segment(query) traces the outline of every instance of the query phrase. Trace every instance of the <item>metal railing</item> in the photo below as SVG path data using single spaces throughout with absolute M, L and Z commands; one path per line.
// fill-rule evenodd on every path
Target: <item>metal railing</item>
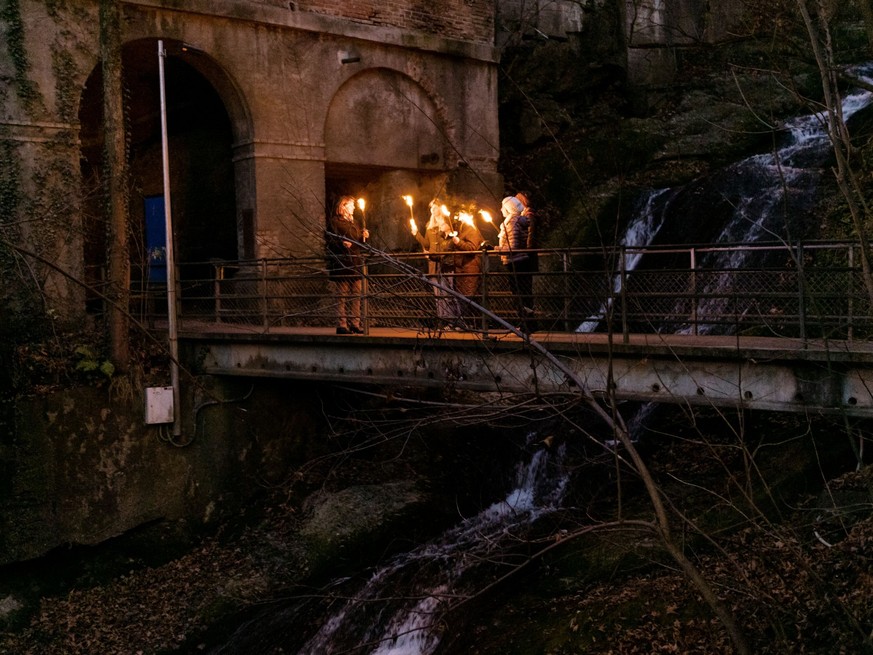
M 538 250 L 538 269 L 533 275 L 533 299 L 523 299 L 535 309 L 526 326 L 535 331 L 642 333 L 743 334 L 805 338 L 849 339 L 869 336 L 873 330 L 870 301 L 863 282 L 858 245 L 850 243 L 814 242 L 789 247 L 783 244 L 744 244 L 713 246 L 620 247 L 597 249 Z M 179 317 L 183 320 L 247 325 L 265 331 L 288 327 L 333 327 L 336 301 L 323 258 L 303 258 L 180 263 Z M 363 322 L 369 327 L 431 328 L 437 326 L 434 293 L 426 278 L 427 260 L 421 253 L 371 253 L 367 258 Z M 513 294 L 509 271 L 500 263 L 499 252 L 482 251 L 481 293 L 475 301 L 514 325 L 520 322 L 518 299 Z M 490 322 L 480 313 L 467 308 L 468 324 L 487 329 Z

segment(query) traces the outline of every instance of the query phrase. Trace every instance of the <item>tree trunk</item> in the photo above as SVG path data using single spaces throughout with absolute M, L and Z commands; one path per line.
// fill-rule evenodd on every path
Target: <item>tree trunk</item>
M 821 0 L 817 0 L 815 5 L 818 28 L 807 5 L 807 0 L 795 0 L 809 38 L 809 42 L 819 70 L 828 120 L 828 132 L 836 162 L 834 169 L 835 178 L 848 206 L 860 248 L 863 280 L 870 302 L 873 303 L 873 249 L 867 236 L 866 223 L 870 212 L 856 176 L 849 163 L 849 155 L 852 151 L 852 143 L 842 112 L 837 72 L 834 63 L 833 48 L 826 10 Z M 869 10 L 872 0 L 864 0 L 861 4 Z
M 126 373 L 129 363 L 129 322 L 127 316 L 129 307 L 130 285 L 128 186 L 128 175 L 122 82 L 120 4 L 115 0 L 100 0 L 100 49 L 102 61 L 103 88 L 104 148 L 104 191 L 106 195 L 107 234 L 108 296 L 111 301 L 108 308 L 108 327 L 110 346 L 109 356 L 117 371 Z

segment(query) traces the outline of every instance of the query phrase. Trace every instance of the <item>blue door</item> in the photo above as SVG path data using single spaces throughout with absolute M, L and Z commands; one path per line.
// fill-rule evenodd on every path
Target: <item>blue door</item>
M 148 257 L 148 282 L 166 284 L 167 275 L 166 260 L 166 230 L 164 205 L 164 196 L 149 196 L 144 199 L 145 207 L 145 230 L 146 250 Z

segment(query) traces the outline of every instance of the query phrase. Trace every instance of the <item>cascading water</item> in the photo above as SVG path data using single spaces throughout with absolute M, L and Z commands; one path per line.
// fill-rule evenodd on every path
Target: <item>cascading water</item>
M 793 241 L 791 225 L 784 217 L 802 215 L 813 202 L 823 166 L 829 157 L 831 145 L 828 135 L 828 116 L 822 112 L 797 118 L 785 124 L 787 137 L 784 143 L 776 152 L 756 155 L 726 168 L 726 175 L 736 180 L 753 179 L 755 190 L 737 198 L 732 215 L 716 238 L 714 243 L 750 243 L 761 240 Z M 722 274 L 704 286 L 703 293 L 713 297 L 697 308 L 700 316 L 717 316 L 722 314 L 730 301 L 725 292 L 733 281 L 729 274 Z M 754 250 L 744 249 L 709 253 L 701 263 L 708 268 L 739 269 L 756 264 Z M 873 93 L 857 89 L 842 100 L 842 119 L 846 120 L 873 101 Z M 713 333 L 720 328 L 704 322 L 696 327 L 697 334 Z M 690 333 L 696 326 L 689 325 L 681 328 L 679 333 Z M 860 68 L 861 79 L 869 80 Z M 725 326 L 721 326 L 721 331 L 730 330 Z
M 783 124 L 784 142 L 775 151 L 752 156 L 731 165 L 701 180 L 676 188 L 654 190 L 644 194 L 621 242 L 625 247 L 640 248 L 650 245 L 665 226 L 688 225 L 689 219 L 698 219 L 699 215 L 724 215 L 722 227 L 706 239 L 713 244 L 748 243 L 763 240 L 793 242 L 794 236 L 786 216 L 796 225 L 812 205 L 822 170 L 830 154 L 831 145 L 828 135 L 828 115 L 820 112 L 799 117 Z M 726 250 L 722 252 L 710 252 L 700 263 L 702 267 L 734 270 L 755 264 L 756 253 L 752 249 Z M 704 295 L 714 297 L 697 308 L 700 316 L 719 316 L 729 301 L 725 292 L 733 279 L 726 274 L 716 277 L 702 289 Z M 844 97 L 841 106 L 843 120 L 847 119 L 873 102 L 873 94 L 864 90 L 857 90 Z M 583 322 L 577 327 L 576 332 L 592 332 L 598 329 L 610 304 L 605 302 L 599 315 Z M 643 253 L 633 251 L 625 256 L 624 272 L 634 271 L 643 259 Z M 870 83 L 869 72 L 873 64 L 855 68 L 853 74 Z M 711 333 L 718 329 L 714 324 L 697 325 L 697 333 Z M 613 291 L 618 292 L 621 282 L 620 273 L 613 274 Z M 678 328 L 677 333 L 690 333 L 696 326 L 689 325 Z M 682 236 L 690 231 L 679 228 L 670 231 Z M 708 206 L 701 210 L 698 197 Z
M 334 652 L 379 655 L 428 655 L 437 647 L 440 637 L 438 626 L 441 617 L 450 607 L 476 591 L 475 579 L 480 579 L 495 567 L 516 566 L 511 554 L 512 542 L 539 518 L 560 506 L 569 479 L 562 466 L 565 449 L 562 444 L 551 448 L 537 447 L 529 462 L 517 464 L 514 488 L 505 498 L 447 531 L 436 540 L 394 558 L 380 568 L 357 590 L 349 594 L 340 607 L 324 620 L 317 632 L 298 648 L 291 643 L 278 643 L 284 636 L 265 638 L 260 627 L 253 628 L 257 635 L 246 634 L 246 627 L 239 630 L 225 646 L 213 651 L 214 654 L 241 653 L 268 647 L 297 648 L 298 655 L 329 655 Z M 282 617 L 272 617 L 271 622 L 294 620 L 290 613 Z M 539 437 L 532 433 L 528 438 L 530 448 Z
M 639 209 L 630 222 L 621 241 L 621 245 L 631 248 L 641 248 L 651 244 L 663 224 L 667 214 L 667 209 L 671 195 L 669 189 L 656 189 L 644 194 L 638 202 Z M 598 315 L 585 321 L 576 328 L 576 332 L 583 333 L 588 333 L 596 330 L 610 306 L 611 299 L 602 305 Z M 629 271 L 633 270 L 642 257 L 642 250 L 625 253 L 624 271 Z M 622 282 L 620 275 L 613 275 L 613 292 L 617 293 Z

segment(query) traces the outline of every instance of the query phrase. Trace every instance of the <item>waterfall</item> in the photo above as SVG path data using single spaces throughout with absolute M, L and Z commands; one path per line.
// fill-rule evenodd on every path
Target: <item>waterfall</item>
M 535 443 L 543 438 L 531 432 L 527 438 L 529 449 L 535 449 L 529 461 L 516 464 L 514 487 L 504 498 L 446 531 L 437 539 L 394 557 L 374 571 L 366 581 L 353 591 L 347 591 L 347 580 L 337 581 L 339 608 L 332 609 L 330 615 L 321 619 L 320 628 L 301 645 L 298 629 L 277 629 L 278 625 L 293 626 L 299 621 L 293 608 L 280 610 L 263 622 L 251 622 L 240 627 L 225 645 L 212 651 L 214 655 L 245 653 L 279 647 L 284 652 L 296 652 L 300 655 L 330 655 L 335 652 L 376 655 L 428 655 L 437 648 L 441 636 L 438 628 L 442 615 L 460 600 L 476 593 L 478 580 L 483 576 L 522 563 L 523 556 L 513 557 L 512 548 L 535 521 L 560 507 L 568 482 L 568 475 L 562 465 L 565 453 L 564 444 L 545 447 Z
M 753 155 L 708 176 L 679 187 L 653 190 L 643 195 L 620 243 L 624 247 L 641 248 L 650 245 L 664 228 L 671 227 L 680 238 L 690 231 L 681 227 L 700 216 L 725 215 L 720 229 L 707 237 L 713 244 L 748 243 L 765 240 L 792 242 L 792 230 L 783 217 L 791 215 L 798 223 L 813 203 L 823 166 L 832 152 L 828 132 L 830 117 L 823 111 L 791 119 L 784 124 L 782 142 L 774 151 Z M 701 289 L 704 295 L 715 296 L 698 306 L 698 317 L 722 315 L 729 300 L 727 295 L 734 276 L 727 272 L 716 276 Z M 698 264 L 703 268 L 738 270 L 756 263 L 753 258 L 766 256 L 747 249 L 708 253 Z M 847 120 L 873 101 L 873 94 L 865 90 L 856 90 L 844 96 L 841 106 L 843 119 Z M 611 305 L 611 299 L 603 303 L 598 314 L 591 316 L 576 328 L 576 332 L 593 332 L 598 328 Z M 643 257 L 643 251 L 625 253 L 624 272 L 633 272 Z M 868 73 L 873 64 L 855 68 L 852 72 L 869 83 Z M 697 333 L 714 333 L 719 327 L 704 322 L 697 325 Z M 612 273 L 614 295 L 618 293 L 622 282 L 620 272 Z M 683 325 L 675 331 L 681 334 L 693 332 L 695 325 Z
M 820 112 L 796 118 L 784 124 L 785 142 L 774 152 L 755 155 L 726 168 L 726 175 L 737 179 L 750 177 L 755 180 L 755 192 L 747 194 L 737 203 L 732 218 L 724 227 L 716 240 L 717 243 L 738 242 L 752 242 L 766 237 L 785 238 L 783 227 L 775 221 L 782 215 L 779 209 L 789 202 L 796 205 L 798 200 L 807 201 L 814 195 L 820 174 L 820 168 L 829 155 L 831 145 L 828 135 L 829 116 Z M 846 96 L 841 103 L 844 121 L 871 102 L 871 92 L 859 90 Z
M 567 476 L 559 467 L 565 448 L 559 445 L 554 452 L 543 447 L 534 453 L 529 463 L 517 465 L 514 488 L 505 498 L 449 530 L 436 540 L 395 558 L 376 572 L 371 578 L 318 632 L 300 651 L 298 655 L 328 655 L 334 651 L 372 643 L 371 655 L 426 655 L 433 652 L 439 642 L 439 632 L 435 629 L 441 614 L 455 601 L 473 591 L 465 583 L 465 576 L 501 551 L 513 529 L 527 525 L 543 514 L 558 507 L 565 491 Z M 379 601 L 379 597 L 405 595 L 391 592 L 397 589 L 413 588 L 417 599 L 390 607 Z M 537 438 L 532 433 L 528 438 L 529 442 Z
M 822 111 L 791 120 L 784 125 L 786 136 L 784 142 L 775 152 L 755 155 L 726 168 L 724 174 L 730 180 L 754 180 L 754 192 L 750 192 L 742 183 L 736 186 L 747 191 L 736 200 L 732 214 L 716 238 L 715 243 L 749 243 L 761 240 L 793 241 L 791 226 L 782 217 L 800 215 L 813 202 L 823 166 L 831 153 L 831 144 L 828 134 L 830 117 Z M 722 316 L 731 301 L 728 292 L 733 281 L 733 275 L 725 271 L 703 286 L 703 294 L 713 296 L 699 305 L 697 311 L 700 322 L 697 326 L 685 325 L 678 329 L 678 333 L 711 334 L 718 331 L 729 332 L 731 327 L 705 323 L 705 316 Z M 766 256 L 747 249 L 709 253 L 701 262 L 704 268 L 737 270 L 756 264 L 755 258 Z M 847 120 L 873 101 L 873 94 L 864 90 L 856 90 L 844 97 L 841 104 L 843 119 Z M 854 71 L 867 81 L 863 68 Z M 745 310 L 741 307 L 733 311 L 741 312 Z
M 643 194 L 637 203 L 638 209 L 629 223 L 619 245 L 641 249 L 623 253 L 625 271 L 632 271 L 640 261 L 643 255 L 642 248 L 651 244 L 658 233 L 665 220 L 669 203 L 671 188 L 651 190 Z M 596 316 L 590 317 L 576 328 L 577 333 L 589 333 L 595 331 L 613 302 L 611 298 L 602 304 Z M 622 282 L 620 274 L 613 274 L 613 292 L 618 293 Z

